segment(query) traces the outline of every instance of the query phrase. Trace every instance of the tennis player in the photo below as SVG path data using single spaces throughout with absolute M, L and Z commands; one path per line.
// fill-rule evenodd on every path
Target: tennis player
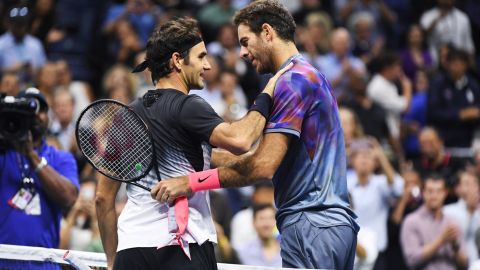
M 178 18 L 162 25 L 154 31 L 147 44 L 146 60 L 134 69 L 134 73 L 148 68 L 151 72 L 156 89 L 147 92 L 143 97 L 129 105 L 148 125 L 153 138 L 156 155 L 157 167 L 138 183 L 152 188 L 159 180 L 210 169 L 211 145 L 221 147 L 233 153 L 239 154 L 247 152 L 262 133 L 272 102 L 271 94 L 276 80 L 280 74 L 271 79 L 264 92 L 257 97 L 256 104 L 244 118 L 234 123 L 225 123 L 203 99 L 195 95 L 188 95 L 189 89 L 200 89 L 204 88 L 203 73 L 211 68 L 206 58 L 207 52 L 195 20 L 187 18 Z M 99 226 L 109 268 L 118 269 L 196 269 L 217 269 L 212 242 L 216 242 L 216 234 L 210 211 L 208 191 L 201 191 L 188 198 L 187 204 L 176 203 L 170 207 L 151 198 L 150 193 L 133 185 L 127 185 L 128 200 L 118 220 L 118 230 L 115 208 L 115 199 L 120 183 L 101 178 L 98 185 L 96 201 Z
M 273 97 L 274 103 L 273 111 L 269 117 L 262 141 L 254 153 L 246 157 L 236 158 L 231 154 L 229 159 L 225 153 L 220 156 L 214 155 L 212 160 L 219 168 L 176 178 L 175 181 L 161 181 L 152 191 L 152 196 L 161 202 L 172 202 L 176 197 L 209 189 L 246 186 L 260 180 L 272 180 L 275 188 L 275 201 L 277 209 L 277 225 L 282 237 L 281 250 L 283 267 L 329 269 L 352 269 L 355 255 L 358 226 L 355 221 L 355 215 L 349 206 L 346 181 L 346 158 L 343 134 L 339 119 L 337 106 L 330 84 L 323 75 L 306 61 L 299 53 L 294 43 L 295 23 L 288 11 L 276 1 L 268 0 L 261 0 L 253 2 L 235 15 L 234 22 L 237 25 L 242 57 L 251 61 L 259 73 L 272 73 L 293 62 L 293 67 L 280 77 L 276 85 Z

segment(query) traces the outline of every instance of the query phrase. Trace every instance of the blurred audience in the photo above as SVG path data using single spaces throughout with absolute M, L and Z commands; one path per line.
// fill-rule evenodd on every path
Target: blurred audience
M 393 137 L 398 138 L 400 134 L 400 114 L 406 111 L 410 105 L 412 93 L 412 86 L 411 82 L 402 72 L 400 58 L 395 54 L 387 53 L 378 58 L 378 73 L 376 73 L 368 85 L 367 90 L 369 97 L 383 107 L 387 114 L 387 122 L 390 132 Z M 401 85 L 401 89 L 398 89 L 395 83 L 396 81 L 400 81 Z M 401 91 L 402 95 L 397 94 Z
M 1 78 L 0 85 L 0 93 L 3 93 L 9 96 L 16 96 L 20 91 L 20 79 L 16 72 L 4 72 Z
M 39 68 L 40 68 L 46 63 L 46 55 L 41 41 L 37 38 L 29 34 L 29 21 L 31 13 L 28 6 L 23 5 L 15 6 L 8 10 L 6 17 L 8 31 L 4 34 L 0 36 L 0 68 L 1 72 L 15 72 L 19 74 L 20 80 L 23 86 L 31 82 L 32 78 L 34 78 Z
M 350 145 L 351 158 L 351 162 L 353 170 L 347 173 L 347 185 L 358 219 L 359 226 L 367 228 L 376 233 L 376 237 L 377 241 L 376 245 L 379 253 L 373 269 L 379 270 L 386 269 L 385 252 L 388 246 L 387 231 L 387 224 L 389 208 L 393 201 L 402 194 L 403 186 L 403 179 L 396 172 L 383 152 L 382 148 L 374 138 L 357 140 Z M 381 174 L 375 174 L 376 166 L 380 165 Z
M 334 90 L 335 94 L 340 103 L 347 95 L 347 87 L 351 80 L 356 78 L 366 76 L 366 69 L 364 63 L 358 58 L 351 55 L 351 38 L 349 32 L 344 28 L 339 28 L 332 31 L 330 44 L 332 52 L 320 58 L 316 63 L 318 68 L 327 78 L 330 82 Z
M 407 264 L 410 269 L 417 269 L 419 268 L 428 270 L 451 269 L 465 269 L 468 265 L 468 259 L 465 252 L 465 244 L 459 227 L 455 225 L 455 221 L 451 219 L 442 213 L 442 207 L 447 194 L 446 184 L 445 179 L 440 176 L 431 176 L 425 179 L 423 194 L 424 203 L 420 208 L 406 217 L 401 229 L 401 240 L 402 248 Z
M 406 47 L 401 53 L 402 64 L 405 75 L 412 81 L 414 81 L 418 70 L 422 69 L 431 72 L 433 69 L 434 64 L 430 52 L 425 48 L 424 43 L 424 37 L 423 30 L 417 25 L 411 25 L 407 34 L 407 38 Z
M 420 19 L 420 24 L 427 34 L 429 47 L 432 54 L 438 59 L 438 50 L 442 44 L 452 44 L 455 48 L 463 50 L 473 55 L 475 51 L 471 32 L 470 21 L 466 14 L 455 7 L 455 0 L 437 0 L 437 6 L 425 12 Z
M 479 259 L 478 247 L 475 241 L 475 236 L 476 232 L 480 226 L 480 187 L 478 175 L 468 170 L 458 172 L 458 181 L 456 189 L 459 199 L 456 203 L 446 205 L 443 210 L 444 214 L 455 222 L 461 231 L 463 236 L 463 239 L 466 245 L 466 254 L 468 257 L 470 264 Z
M 450 153 L 446 152 L 443 141 L 437 131 L 431 127 L 425 127 L 419 132 L 420 155 L 419 157 L 413 160 L 413 167 L 420 175 L 422 179 L 426 179 L 429 175 L 434 174 L 441 175 L 445 180 L 447 184 L 447 187 L 452 187 L 455 181 L 456 176 L 455 175 L 457 171 L 463 169 L 464 165 L 464 161 L 452 157 Z
M 58 88 L 55 92 L 53 96 L 53 103 L 52 110 L 53 108 L 54 117 L 51 126 L 50 124 L 49 132 L 57 138 L 61 146 L 61 149 L 67 151 L 72 151 L 73 145 L 76 144 L 75 135 L 75 124 L 74 113 L 76 102 L 73 96 L 67 89 L 63 88 Z
M 280 256 L 280 244 L 277 238 L 278 232 L 276 234 L 276 222 L 275 217 L 276 209 L 270 204 L 253 205 L 253 225 L 255 229 L 257 237 L 252 241 L 246 243 L 241 247 L 238 248 L 239 259 L 242 264 L 259 266 L 282 267 L 282 260 Z
M 232 220 L 231 225 L 231 240 L 233 247 L 237 250 L 247 243 L 257 238 L 255 229 L 253 225 L 253 208 L 251 205 L 249 208 L 242 210 L 235 214 Z M 251 201 L 252 205 L 271 204 L 274 202 L 273 185 L 267 182 L 257 183 L 254 187 L 254 191 L 251 197 Z
M 447 58 L 447 68 L 446 72 L 440 74 L 432 80 L 428 93 L 428 100 L 427 119 L 440 133 L 445 143 L 445 146 L 451 148 L 454 155 L 460 157 L 469 157 L 475 128 L 477 128 L 480 118 L 480 86 L 477 81 L 466 72 L 469 66 L 469 57 L 467 53 L 463 51 L 453 49 L 449 51 Z

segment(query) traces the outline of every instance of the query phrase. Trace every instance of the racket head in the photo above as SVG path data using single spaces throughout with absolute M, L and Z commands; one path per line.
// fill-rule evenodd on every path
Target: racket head
M 84 109 L 77 120 L 75 133 L 78 146 L 81 151 L 88 161 L 97 171 L 110 178 L 115 180 L 129 183 L 138 180 L 148 174 L 154 164 L 153 141 L 147 125 L 130 107 L 117 101 L 109 99 L 101 99 L 92 103 Z

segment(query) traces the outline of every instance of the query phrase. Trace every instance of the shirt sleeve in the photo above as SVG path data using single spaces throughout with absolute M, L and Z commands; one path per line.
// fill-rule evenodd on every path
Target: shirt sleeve
M 57 153 L 56 151 L 55 163 L 51 165 L 57 172 L 66 178 L 67 178 L 78 190 L 80 186 L 79 183 L 77 167 L 77 164 L 73 156 L 70 152 L 62 151 L 58 151 Z
M 402 225 L 400 235 L 400 240 L 407 266 L 411 268 L 415 268 L 423 262 L 422 253 L 423 246 L 426 243 L 422 243 L 420 235 L 419 235 L 415 225 L 416 221 L 415 217 L 410 214 L 406 219 Z
M 265 133 L 285 133 L 300 137 L 303 120 L 309 107 L 312 91 L 310 84 L 302 74 L 292 72 L 282 77 L 277 82 L 275 89 L 273 101 L 274 101 L 273 108 L 266 127 Z
M 367 86 L 367 92 L 369 97 L 374 101 L 381 105 L 384 109 L 392 111 L 396 113 L 402 113 L 407 106 L 408 105 L 406 99 L 402 96 L 398 95 L 397 89 L 392 86 L 380 81 L 376 80 Z
M 180 125 L 190 134 L 195 138 L 197 138 L 201 141 L 208 142 L 211 135 L 215 127 L 224 121 L 213 109 L 208 103 L 201 98 L 195 95 L 191 95 L 187 97 L 187 98 L 180 111 Z

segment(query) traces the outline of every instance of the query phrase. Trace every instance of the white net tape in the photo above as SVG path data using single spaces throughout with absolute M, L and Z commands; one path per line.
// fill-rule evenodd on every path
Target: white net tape
M 0 244 L 0 260 L 3 259 L 25 261 L 52 262 L 55 263 L 72 265 L 76 269 L 82 270 L 87 269 L 85 270 L 92 269 L 89 267 L 102 268 L 106 268 L 107 266 L 105 254 L 101 253 L 86 252 L 80 251 L 70 251 L 58 249 L 53 249 L 37 247 L 32 247 Z M 242 265 L 226 264 L 218 263 L 218 270 L 274 270 L 287 269 L 285 268 L 278 268 L 258 266 Z

